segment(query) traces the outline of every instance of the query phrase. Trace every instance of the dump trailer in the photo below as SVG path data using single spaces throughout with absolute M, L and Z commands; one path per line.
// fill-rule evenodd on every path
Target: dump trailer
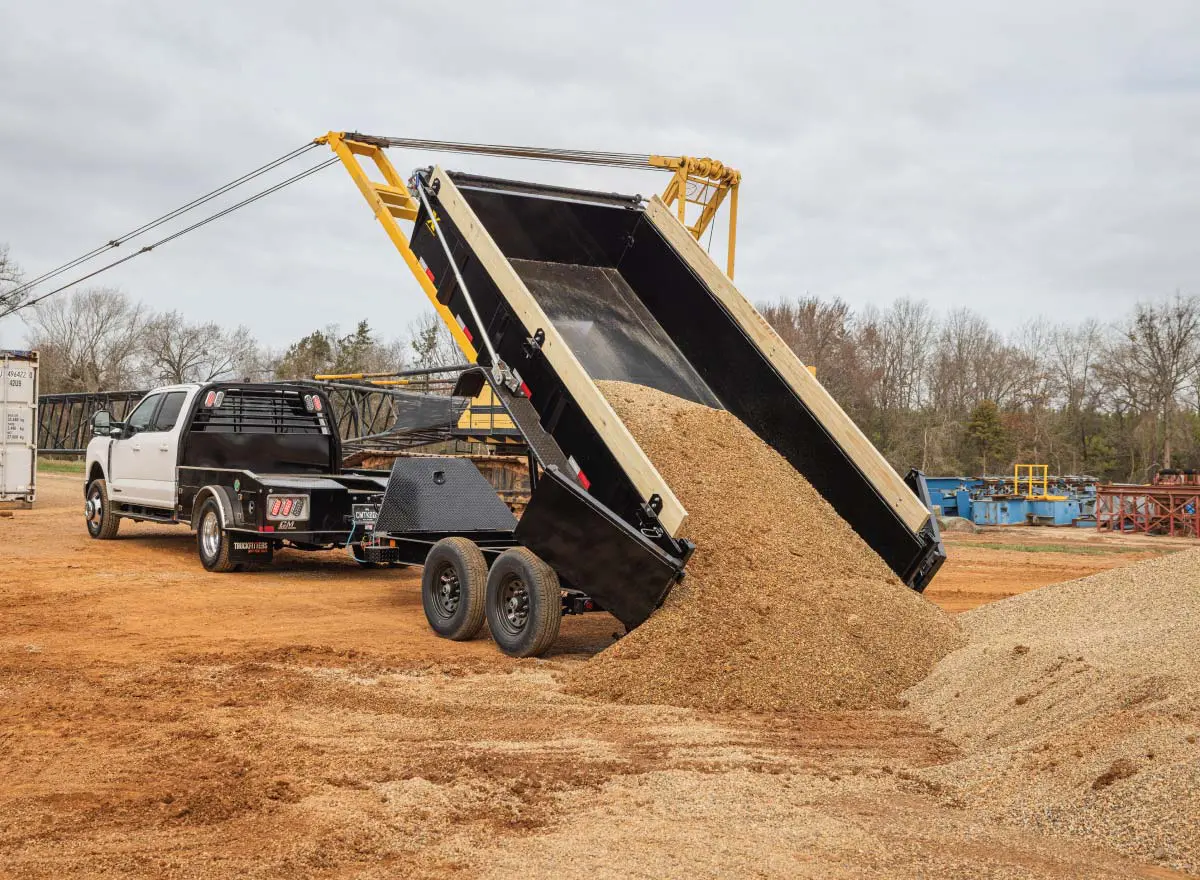
M 921 591 L 946 558 L 919 471 L 902 479 L 660 200 L 481 177 L 432 167 L 416 173 L 410 184 L 420 206 L 409 245 L 436 306 L 479 369 L 463 375 L 457 394 L 475 394 L 487 381 L 524 435 L 539 467 L 529 504 L 515 530 L 515 541 L 545 561 L 561 578 L 632 627 L 642 622 L 658 607 L 681 574 L 693 548 L 682 536 L 688 513 L 594 384 L 602 379 L 637 383 L 734 414 L 802 473 L 908 585 Z

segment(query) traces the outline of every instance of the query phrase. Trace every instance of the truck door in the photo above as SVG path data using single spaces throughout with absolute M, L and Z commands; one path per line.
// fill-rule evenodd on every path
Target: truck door
M 110 465 L 108 477 L 113 499 L 119 502 L 157 506 L 152 499 L 151 484 L 154 471 L 153 456 L 157 451 L 152 436 L 148 442 L 145 431 L 152 426 L 155 416 L 164 396 L 162 393 L 153 393 L 143 399 L 125 421 L 129 435 L 114 440 L 111 449 Z
M 149 504 L 166 509 L 174 510 L 176 503 L 176 472 L 178 443 L 182 419 L 180 415 L 189 392 L 183 391 L 169 391 L 161 395 L 162 400 L 151 423 L 140 435 L 142 439 L 142 457 L 140 466 L 145 484 L 144 492 Z

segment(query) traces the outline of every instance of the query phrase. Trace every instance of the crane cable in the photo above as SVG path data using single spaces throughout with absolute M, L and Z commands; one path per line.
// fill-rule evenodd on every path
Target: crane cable
M 245 199 L 150 244 L 142 247 L 138 250 L 54 289 L 17 305 L 0 316 L 5 317 L 32 306 L 50 297 L 172 241 L 322 170 L 340 161 L 337 157 L 332 157 Z M 189 204 L 193 207 L 210 199 L 206 197 Z M 178 209 L 169 216 L 179 216 L 184 209 Z M 161 224 L 157 222 L 147 225 L 147 230 Z M 72 262 L 76 265 L 86 260 L 81 258 Z M 108 248 L 98 250 L 96 256 Z M 47 273 L 47 277 L 51 277 L 56 273 Z M 221 189 L 228 192 L 228 188 Z
M 650 165 L 651 154 L 643 154 L 486 144 L 377 136 L 347 132 L 344 136 L 346 140 L 387 148 L 391 147 L 432 152 L 466 153 L 501 157 L 621 167 L 660 170 Z

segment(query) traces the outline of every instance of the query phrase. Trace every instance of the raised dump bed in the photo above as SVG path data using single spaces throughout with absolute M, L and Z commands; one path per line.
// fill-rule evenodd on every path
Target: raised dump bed
M 734 414 L 793 464 L 908 585 L 923 590 L 945 557 L 925 501 L 923 477 L 915 471 L 903 480 L 739 292 L 660 200 L 566 189 L 459 174 L 435 168 L 417 174 L 435 215 L 435 224 L 422 207 L 410 244 L 437 287 L 438 298 L 476 346 L 480 365 L 491 368 L 484 333 L 508 372 L 498 378 L 499 394 L 550 476 L 536 486 L 516 536 L 576 587 L 593 596 L 629 625 L 640 623 L 660 604 L 691 551 L 679 538 L 688 514 L 596 387 L 597 379 L 639 383 Z M 474 309 L 450 266 L 438 232 L 445 238 Z

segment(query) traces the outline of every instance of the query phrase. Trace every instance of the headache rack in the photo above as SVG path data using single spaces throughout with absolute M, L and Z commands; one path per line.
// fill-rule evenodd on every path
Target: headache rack
M 203 392 L 190 431 L 197 432 L 283 434 L 328 434 L 330 430 L 326 403 L 321 400 L 319 412 L 312 408 L 315 404 L 305 402 L 320 398 L 315 391 L 275 387 L 226 387 L 216 386 Z M 209 395 L 216 395 L 214 405 L 205 405 Z
M 260 385 L 216 383 L 201 389 L 181 446 L 180 466 L 224 469 L 237 468 L 264 474 L 335 474 L 340 471 L 341 447 L 328 401 L 323 394 L 310 387 L 288 384 Z

